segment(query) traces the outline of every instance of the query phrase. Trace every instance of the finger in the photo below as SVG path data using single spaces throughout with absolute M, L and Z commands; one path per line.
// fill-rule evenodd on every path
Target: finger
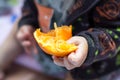
M 19 42 L 23 41 L 24 37 L 23 32 L 22 34 L 20 30 L 19 33 L 18 31 L 16 38 L 17 36 L 18 41 L 21 41 Z
M 31 41 L 24 41 L 23 45 L 26 53 L 28 53 L 30 55 L 38 54 L 38 51 L 35 45 L 33 45 Z
M 52 56 L 53 60 L 54 63 L 59 66 L 63 66 L 64 68 L 64 65 L 63 58 L 59 58 L 55 56 Z
M 30 41 L 28 39 L 27 41 L 23 41 L 22 44 L 22 45 L 24 48 L 26 53 L 30 54 L 31 52 L 31 46 L 32 48 L 31 44 L 32 45 Z
M 79 59 L 76 59 L 75 54 L 75 52 L 73 52 L 68 55 L 68 60 L 71 64 L 76 65 L 76 62 L 79 62 L 77 60 Z
M 30 42 L 31 40 L 32 46 L 32 51 L 34 54 L 38 54 L 37 43 L 35 40 L 34 36 L 31 34 L 31 36 L 29 38 Z
M 32 45 L 32 53 L 37 54 L 38 54 L 38 50 L 36 44 L 34 40 L 31 41 Z
M 23 47 L 30 47 L 32 45 L 31 41 L 27 40 L 25 41 L 23 41 L 22 44 Z
M 22 41 L 28 39 L 30 39 L 33 35 L 32 36 L 33 30 L 29 27 L 22 27 L 18 32 L 17 37 L 18 39 Z M 21 39 L 22 39 L 23 40 L 21 40 Z
M 28 40 L 29 40 L 29 37 L 31 37 L 31 34 L 27 32 L 25 32 L 19 31 L 17 35 L 17 37 L 18 41 L 23 42 L 21 41 Z
M 81 41 L 80 37 L 74 36 L 76 37 L 73 37 L 66 41 L 69 42 L 67 43 L 78 45 L 82 42 Z
M 32 33 L 34 31 L 33 27 L 29 25 L 30 26 L 26 25 L 23 25 L 20 29 L 21 32 L 24 33 Z
M 80 67 L 83 63 L 85 61 L 87 53 L 83 50 L 86 50 L 82 44 L 81 44 L 77 47 L 79 48 L 75 51 L 77 52 L 74 52 L 69 55 L 68 54 L 68 59 L 71 63 L 77 67 Z
M 67 58 L 67 57 L 62 58 L 64 59 L 64 63 L 66 68 L 69 70 L 73 69 L 74 68 L 76 67 L 70 63 Z
M 87 42 L 84 37 L 72 37 L 74 38 L 70 38 L 73 39 L 70 41 L 74 43 L 76 42 L 77 46 L 78 46 L 78 48 L 75 52 L 70 54 L 69 56 L 68 54 L 68 60 L 72 62 L 70 63 L 72 63 L 77 66 L 79 67 L 84 61 L 86 58 L 88 51 L 88 46 Z M 74 41 L 75 41 L 75 42 L 74 42 Z
M 76 53 L 72 52 L 74 53 L 71 53 L 68 57 L 68 61 L 72 64 L 77 67 L 79 67 L 81 62 L 80 60 L 81 58 L 77 56 L 76 58 Z M 79 60 L 79 58 L 80 58 L 80 59 Z

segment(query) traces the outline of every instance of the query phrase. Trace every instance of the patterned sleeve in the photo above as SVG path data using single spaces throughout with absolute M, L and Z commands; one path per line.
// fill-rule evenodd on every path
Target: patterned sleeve
M 119 58 L 118 58 L 114 60 L 117 56 L 120 51 L 120 0 L 100 0 L 100 2 L 95 5 L 89 12 L 86 12 L 87 15 L 85 16 L 80 16 L 79 24 L 83 24 L 81 26 L 77 25 L 74 27 L 80 27 L 80 29 L 83 28 L 81 31 L 78 29 L 77 29 L 79 33 L 78 36 L 82 36 L 86 38 L 87 39 L 89 48 L 88 49 L 88 54 L 86 59 L 82 66 L 74 69 L 70 71 L 74 79 L 75 78 L 80 78 L 82 76 L 88 77 L 88 76 L 84 74 L 85 70 L 89 69 L 91 66 L 93 70 L 93 66 L 95 62 L 108 62 L 105 60 L 110 60 L 108 64 L 110 64 L 110 66 L 109 70 L 105 68 L 107 73 L 108 72 L 111 70 L 114 70 L 117 68 L 113 66 L 115 64 L 120 64 L 115 62 L 116 60 L 119 61 L 120 61 Z M 94 69 L 92 73 L 94 74 L 89 75 L 89 77 L 94 76 L 99 76 L 99 72 L 95 71 L 98 70 L 100 66 L 97 63 L 97 69 Z M 105 72 L 101 72 L 100 75 L 101 75 Z M 111 63 L 111 59 L 113 60 Z M 91 13 L 90 14 L 90 15 L 87 14 Z M 113 69 L 111 67 L 115 68 Z M 86 17 L 88 18 L 83 18 Z M 112 65 L 111 64 L 112 62 Z
M 94 14 L 90 15 L 94 17 L 93 18 L 94 27 L 91 28 L 87 31 L 80 32 L 79 35 L 83 36 L 87 39 L 89 46 L 89 51 L 88 56 L 84 64 L 88 64 L 88 65 L 93 63 L 94 62 L 105 59 L 110 57 L 114 57 L 118 52 L 120 49 L 120 45 L 119 47 L 120 43 L 120 14 L 119 7 L 120 1 L 114 0 L 104 0 L 100 2 L 99 3 L 99 4 L 94 8 L 92 13 Z M 90 18 L 92 18 L 91 16 Z
M 116 55 L 119 50 L 120 46 L 119 48 L 120 41 L 119 34 L 120 36 L 119 32 L 120 34 L 120 28 L 114 29 L 98 28 L 92 28 L 87 31 L 84 31 L 78 34 L 78 35 L 83 36 L 87 39 L 89 47 L 88 55 L 86 61 L 84 63 L 85 65 L 89 65 L 93 63 L 94 62 L 108 58 L 113 57 Z

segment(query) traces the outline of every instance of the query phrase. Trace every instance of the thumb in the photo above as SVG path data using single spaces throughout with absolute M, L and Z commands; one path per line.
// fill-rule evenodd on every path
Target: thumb
M 75 36 L 73 37 L 66 41 L 71 44 L 75 44 L 77 46 L 81 43 L 82 43 L 81 37 L 79 36 Z

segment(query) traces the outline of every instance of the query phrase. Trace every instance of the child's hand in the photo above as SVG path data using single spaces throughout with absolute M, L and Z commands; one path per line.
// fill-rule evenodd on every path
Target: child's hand
M 31 52 L 37 53 L 37 49 L 35 45 L 35 41 L 33 37 L 33 32 L 34 30 L 32 26 L 28 25 L 23 25 L 25 26 L 21 26 L 17 34 L 17 38 L 18 40 L 25 50 L 26 53 L 33 53 Z
M 53 55 L 53 60 L 55 64 L 61 66 L 65 67 L 69 70 L 73 69 L 77 67 L 80 67 L 83 63 L 85 60 L 87 56 L 88 50 L 88 45 L 87 40 L 83 37 L 79 36 L 75 36 L 68 40 L 68 43 L 72 43 L 78 46 L 78 49 L 74 52 L 70 53 L 69 55 L 62 58 L 61 58 L 54 56 Z

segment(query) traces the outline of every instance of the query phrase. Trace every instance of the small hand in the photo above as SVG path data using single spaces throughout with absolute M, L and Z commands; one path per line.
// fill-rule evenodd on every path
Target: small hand
M 68 43 L 72 43 L 76 45 L 78 48 L 75 52 L 71 52 L 69 55 L 62 58 L 54 56 L 52 57 L 54 62 L 56 65 L 65 67 L 69 70 L 73 69 L 77 67 L 80 67 L 83 63 L 85 60 L 87 56 L 88 50 L 88 45 L 87 40 L 83 37 L 79 36 L 75 36 L 71 38 L 68 40 Z
M 23 25 L 25 26 L 21 26 L 17 34 L 17 38 L 20 43 L 23 47 L 26 53 L 37 53 L 37 50 L 35 41 L 33 36 L 33 32 L 34 30 L 32 26 L 28 25 Z

